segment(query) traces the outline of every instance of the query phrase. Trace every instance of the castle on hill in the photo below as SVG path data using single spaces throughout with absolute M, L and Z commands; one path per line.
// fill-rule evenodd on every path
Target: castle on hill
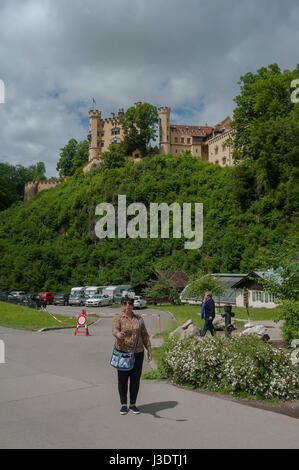
M 159 142 L 159 153 L 165 155 L 169 153 L 178 155 L 185 151 L 190 151 L 192 156 L 200 158 L 203 161 L 210 162 L 222 166 L 233 166 L 232 153 L 232 148 L 228 141 L 232 136 L 233 131 L 231 125 L 231 120 L 228 115 L 222 122 L 214 126 L 205 125 L 201 126 L 174 124 L 170 124 L 170 119 L 171 107 L 160 107 L 158 111 L 160 123 Z M 120 108 L 117 116 L 112 112 L 108 118 L 102 118 L 102 113 L 98 110 L 89 110 L 89 161 L 83 168 L 83 172 L 86 173 L 101 164 L 102 160 L 101 154 L 109 149 L 110 144 L 114 143 L 118 144 L 123 141 L 124 135 L 123 130 L 118 116 L 124 114 L 124 110 Z M 35 194 L 43 190 L 49 189 L 66 180 L 51 182 L 30 182 L 25 185 L 24 198 L 25 203 Z M 140 155 L 139 151 L 135 151 L 131 157 L 135 162 L 140 161 Z M 135 102 L 134 107 L 138 106 L 142 102 Z
M 193 156 L 200 158 L 202 161 L 206 161 L 223 166 L 230 166 L 233 164 L 232 157 L 232 150 L 227 141 L 232 135 L 231 120 L 229 116 L 215 126 L 208 126 L 180 125 L 170 124 L 170 118 L 171 108 L 167 107 L 160 107 L 158 111 L 160 123 L 159 150 L 159 154 L 166 154 L 171 153 L 175 155 L 181 154 L 184 151 L 189 150 Z M 101 156 L 103 152 L 107 151 L 111 143 L 120 143 L 124 138 L 122 127 L 120 123 L 119 116 L 124 114 L 124 110 L 120 108 L 117 116 L 112 112 L 109 118 L 102 118 L 102 113 L 98 110 L 93 110 L 89 111 L 89 133 L 88 138 L 90 143 L 89 152 L 89 162 L 84 166 L 83 171 L 88 172 L 93 168 L 99 165 L 102 160 Z M 137 150 L 131 157 L 136 161 L 140 160 L 140 155 Z M 142 102 L 135 102 L 134 107 L 138 106 Z

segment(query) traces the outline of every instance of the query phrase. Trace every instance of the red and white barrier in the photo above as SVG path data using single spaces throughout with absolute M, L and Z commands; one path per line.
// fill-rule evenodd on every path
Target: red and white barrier
M 88 337 L 89 333 L 87 323 L 86 310 L 83 309 L 81 314 L 78 316 L 77 321 L 77 326 L 74 334 L 76 337 L 77 333 L 84 333 L 86 337 L 87 335 Z M 84 327 L 84 329 L 83 331 L 79 330 L 80 327 Z

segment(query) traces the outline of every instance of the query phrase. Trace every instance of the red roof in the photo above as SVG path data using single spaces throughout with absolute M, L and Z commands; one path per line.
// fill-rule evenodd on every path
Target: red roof
M 183 133 L 181 132 L 187 133 L 191 135 L 201 135 L 205 136 L 211 134 L 213 131 L 213 127 L 207 126 L 201 126 L 181 125 L 174 125 L 170 125 L 171 130 L 178 130 L 176 131 Z

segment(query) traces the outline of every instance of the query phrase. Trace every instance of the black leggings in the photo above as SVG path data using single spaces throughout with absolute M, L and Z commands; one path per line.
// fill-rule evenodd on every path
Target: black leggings
M 135 353 L 135 364 L 133 369 L 129 371 L 122 371 L 118 370 L 118 389 L 122 406 L 127 404 L 128 381 L 130 377 L 130 385 L 129 389 L 130 397 L 130 404 L 135 405 L 139 389 L 141 375 L 144 357 L 144 352 L 139 353 Z

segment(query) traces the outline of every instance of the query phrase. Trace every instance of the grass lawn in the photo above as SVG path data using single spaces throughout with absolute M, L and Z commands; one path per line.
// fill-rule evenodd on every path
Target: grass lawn
M 183 324 L 186 321 L 191 318 L 195 325 L 202 328 L 204 322 L 203 321 L 198 313 L 200 314 L 201 310 L 201 305 L 179 305 L 163 304 L 165 305 L 153 306 L 152 305 L 149 307 L 171 312 L 176 319 L 179 325 Z M 249 308 L 250 318 L 252 320 L 270 320 L 274 321 L 278 319 L 280 311 L 279 307 L 274 309 L 260 308 Z M 231 309 L 235 314 L 235 318 L 247 320 L 247 312 L 245 308 L 235 308 L 235 307 Z M 220 313 L 223 313 L 224 311 L 223 307 L 220 308 Z M 218 313 L 218 309 L 216 304 L 216 313 Z
M 173 314 L 179 325 L 184 324 L 187 320 L 192 319 L 195 325 L 202 328 L 204 324 L 204 320 L 202 320 L 200 315 L 197 314 L 201 312 L 201 306 L 187 305 L 189 306 L 179 305 L 175 306 L 170 304 L 163 305 L 159 305 L 155 306 L 151 305 L 150 308 L 161 310 L 168 311 Z
M 55 317 L 60 320 L 60 322 L 55 320 L 47 311 L 41 311 L 18 305 L 2 302 L 0 302 L 0 326 L 10 328 L 22 330 L 36 330 L 49 327 L 76 326 L 76 320 L 71 318 L 55 314 Z
M 266 320 L 271 320 L 273 321 L 278 320 L 280 313 L 281 309 L 278 307 L 276 308 L 271 309 L 263 308 L 250 308 L 249 311 L 250 316 L 250 320 L 261 320 L 259 321 Z M 244 319 L 246 320 L 248 319 L 247 312 L 245 308 L 232 308 L 233 312 L 235 313 L 235 317 L 240 319 Z

